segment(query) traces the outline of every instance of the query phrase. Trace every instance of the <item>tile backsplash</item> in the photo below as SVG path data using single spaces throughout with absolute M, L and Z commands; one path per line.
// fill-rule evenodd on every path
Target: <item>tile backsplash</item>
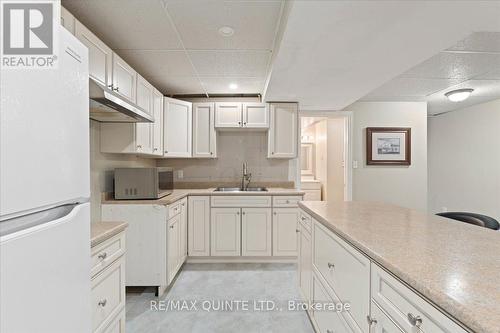
M 242 171 L 242 163 L 247 162 L 248 166 L 248 170 L 252 175 L 252 181 L 261 181 L 259 182 L 272 181 L 277 182 L 289 180 L 290 159 L 267 159 L 267 133 L 263 131 L 261 132 L 249 131 L 222 131 L 217 133 L 217 159 L 171 159 L 157 160 L 157 166 L 167 166 L 172 167 L 176 170 L 182 170 L 182 179 L 179 178 L 179 171 L 174 173 L 175 181 L 193 182 L 200 181 L 232 181 L 241 179 Z

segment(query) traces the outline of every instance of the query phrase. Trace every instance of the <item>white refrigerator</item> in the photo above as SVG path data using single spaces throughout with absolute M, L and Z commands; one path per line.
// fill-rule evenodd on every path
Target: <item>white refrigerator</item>
M 0 333 L 91 332 L 90 287 L 90 197 L 88 62 L 88 50 L 73 36 L 61 27 L 59 34 L 59 64 L 57 69 L 2 70 L 0 77 L 1 84 L 0 135 Z

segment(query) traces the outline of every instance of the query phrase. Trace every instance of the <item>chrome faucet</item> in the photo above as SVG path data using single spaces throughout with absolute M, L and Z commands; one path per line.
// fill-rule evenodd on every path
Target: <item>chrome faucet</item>
M 243 172 L 241 186 L 242 190 L 246 190 L 247 189 L 249 184 L 250 184 L 251 178 L 251 173 L 248 173 L 247 164 L 245 161 L 243 164 Z

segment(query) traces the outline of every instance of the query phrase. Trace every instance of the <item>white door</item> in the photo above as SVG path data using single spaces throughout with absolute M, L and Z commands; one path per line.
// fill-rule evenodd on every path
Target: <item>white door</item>
M 0 332 L 65 332 L 86 333 L 91 332 L 90 251 L 90 204 L 86 203 L 69 208 L 56 208 L 51 211 L 44 211 L 38 216 L 42 218 L 47 217 L 46 221 L 33 227 L 5 235 L 0 236 L 0 319 Z
M 112 58 L 113 62 L 113 90 L 117 93 L 131 101 L 135 103 L 136 101 L 136 71 L 115 53 L 114 52 Z
M 192 103 L 165 97 L 164 100 L 164 157 L 191 157 L 192 147 Z
M 152 127 L 153 134 L 152 136 L 153 145 L 152 154 L 157 155 L 163 156 L 163 96 L 158 90 L 154 89 L 153 94 L 153 109 L 154 123 Z
M 297 104 L 293 103 L 272 103 L 270 106 L 270 124 L 268 136 L 268 158 L 294 158 L 297 156 L 298 134 L 298 115 Z
M 59 49 L 59 67 L 54 70 L 1 70 L 0 130 L 0 219 L 12 214 L 21 215 L 51 206 L 70 202 L 78 202 L 90 196 L 89 128 L 88 61 L 86 48 L 64 29 L 60 29 Z
M 242 208 L 241 236 L 242 240 L 242 256 L 271 256 L 272 252 L 272 239 L 271 235 L 272 225 L 271 208 Z
M 211 256 L 240 256 L 241 223 L 240 208 L 211 208 Z
M 168 224 L 167 235 L 167 258 L 168 280 L 169 285 L 177 272 L 179 261 L 179 247 L 180 223 L 180 214 L 179 214 L 169 219 Z
M 269 128 L 269 114 L 267 106 L 265 103 L 243 103 L 243 127 L 250 128 Z
M 298 260 L 299 283 L 301 291 L 306 301 L 311 301 L 311 290 L 312 268 L 312 250 L 311 235 L 299 222 L 299 231 L 300 229 L 299 238 L 299 262 Z
M 188 201 L 188 252 L 189 256 L 210 256 L 210 248 L 209 244 L 210 240 L 210 196 L 189 196 Z
M 141 76 L 137 74 L 136 100 L 136 104 L 150 114 L 152 113 L 153 95 L 153 87 Z M 149 154 L 153 153 L 152 132 L 153 124 L 149 123 L 136 123 L 136 142 L 137 152 L 142 153 Z
M 75 35 L 88 49 L 88 56 L 89 76 L 101 84 L 111 89 L 112 87 L 112 50 L 98 38 L 93 33 L 77 20 L 75 20 Z
M 193 103 L 193 157 L 202 158 L 216 158 L 216 139 L 215 122 L 214 115 L 215 117 L 214 103 Z
M 273 256 L 297 256 L 297 229 L 299 214 L 299 210 L 296 208 L 273 208 Z
M 144 109 L 148 114 L 152 114 L 152 96 L 154 88 L 149 82 L 144 79 L 141 75 L 137 74 L 136 77 L 137 82 L 136 87 L 137 91 L 136 92 L 136 104 L 140 107 Z
M 215 104 L 215 127 L 228 128 L 237 128 L 242 127 L 242 103 L 234 102 L 220 102 Z

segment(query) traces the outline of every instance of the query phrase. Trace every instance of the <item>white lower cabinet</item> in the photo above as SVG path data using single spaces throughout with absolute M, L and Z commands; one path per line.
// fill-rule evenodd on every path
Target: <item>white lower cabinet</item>
M 271 256 L 272 251 L 271 247 L 272 241 L 271 237 L 272 221 L 271 208 L 242 208 L 241 229 L 242 248 L 241 255 L 244 256 Z
M 190 196 L 188 200 L 188 256 L 210 256 L 210 196 Z
M 406 332 L 398 326 L 381 310 L 375 302 L 371 302 L 371 319 L 373 324 L 372 333 L 403 333 Z
M 105 330 L 104 333 L 125 333 L 125 323 L 126 325 L 125 316 L 125 309 L 123 309 L 120 314 L 118 314 L 114 320 L 111 323 Z
M 273 208 L 273 256 L 297 256 L 297 236 L 299 212 L 298 208 Z
M 240 217 L 241 213 L 241 208 L 211 208 L 211 256 L 241 256 L 241 221 Z
M 168 284 L 170 284 L 174 278 L 176 273 L 176 270 L 179 264 L 179 259 L 180 255 L 179 251 L 180 245 L 181 224 L 180 213 L 172 218 L 170 218 L 168 222 L 167 238 L 167 262 L 168 280 Z
M 303 223 L 299 223 L 299 249 L 298 272 L 299 286 L 302 294 L 306 301 L 311 301 L 311 289 L 312 267 L 312 239 L 310 231 Z

